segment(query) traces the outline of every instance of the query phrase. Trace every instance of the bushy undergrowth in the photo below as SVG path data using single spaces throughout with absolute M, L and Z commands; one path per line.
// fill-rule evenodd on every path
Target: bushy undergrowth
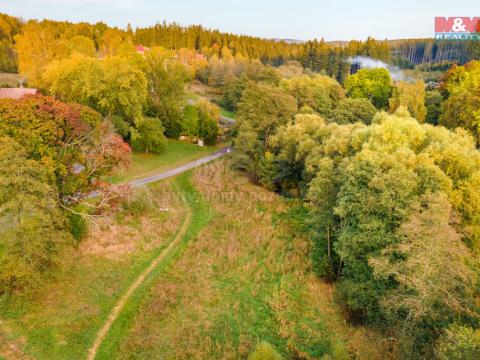
M 126 213 L 133 215 L 141 215 L 150 211 L 153 211 L 157 205 L 149 189 L 145 187 L 136 189 L 124 199 L 121 204 L 121 209 Z

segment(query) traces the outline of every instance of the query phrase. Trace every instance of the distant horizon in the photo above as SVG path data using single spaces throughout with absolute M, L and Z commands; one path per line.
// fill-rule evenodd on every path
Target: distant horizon
M 231 32 L 197 23 L 185 24 L 174 21 L 169 21 L 165 19 L 151 23 L 139 26 L 135 26 L 131 25 L 133 30 L 140 28 L 147 28 L 166 22 L 167 24 L 171 24 L 175 23 L 182 27 L 197 26 L 201 26 L 205 29 L 214 31 L 216 30 L 222 33 L 227 33 L 240 36 L 245 36 L 267 40 L 273 40 L 284 41 L 286 40 L 303 42 L 304 43 L 311 41 L 317 40 L 319 41 L 323 39 L 326 43 L 347 43 L 350 41 L 365 41 L 370 37 L 380 41 L 391 41 L 415 39 L 434 39 L 434 36 L 426 37 L 422 37 L 384 38 L 379 38 L 369 35 L 364 39 L 359 39 L 355 38 L 343 40 L 330 40 L 322 38 L 317 38 L 301 39 L 290 37 L 262 37 L 254 34 Z M 126 30 L 129 23 L 122 26 L 109 23 L 103 20 L 95 21 L 82 20 L 78 21 L 74 21 L 67 19 L 41 18 L 27 18 L 11 13 L 0 11 L 10 16 L 16 17 L 26 21 L 35 20 L 40 22 L 45 20 L 50 21 L 77 23 L 85 23 L 94 24 L 100 22 L 104 23 L 110 27 L 115 27 L 121 30 Z
M 477 1 L 467 0 L 457 4 L 444 0 L 437 0 L 434 5 L 421 3 L 416 0 L 405 0 L 400 3 L 389 3 L 379 0 L 366 0 L 362 2 L 347 0 L 341 3 L 309 0 L 286 1 L 278 0 L 267 0 L 260 2 L 254 0 L 232 1 L 205 0 L 201 3 L 190 0 L 165 1 L 145 0 L 41 0 L 15 0 L 2 5 L 1 12 L 20 17 L 26 20 L 35 19 L 39 20 L 46 19 L 60 21 L 95 23 L 101 21 L 109 25 L 124 28 L 130 23 L 133 28 L 151 26 L 159 22 L 176 23 L 186 26 L 199 24 L 208 29 L 216 29 L 222 32 L 269 39 L 291 39 L 305 41 L 322 38 L 329 42 L 356 40 L 365 40 L 370 36 L 379 40 L 434 38 L 434 17 L 439 16 L 479 16 L 480 11 Z

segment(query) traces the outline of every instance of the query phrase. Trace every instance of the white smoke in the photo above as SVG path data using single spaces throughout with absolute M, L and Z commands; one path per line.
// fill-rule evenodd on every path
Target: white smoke
M 380 60 L 373 59 L 369 57 L 361 56 L 357 56 L 355 57 L 351 57 L 347 59 L 347 62 L 351 64 L 358 64 L 362 68 L 366 68 L 370 69 L 377 68 L 383 68 L 388 70 L 393 80 L 398 81 L 408 81 L 412 79 L 408 78 L 399 67 L 388 64 Z

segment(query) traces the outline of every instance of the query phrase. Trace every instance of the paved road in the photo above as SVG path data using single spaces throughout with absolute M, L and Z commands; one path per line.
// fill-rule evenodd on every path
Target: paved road
M 182 173 L 200 166 L 214 160 L 226 155 L 226 154 L 230 153 L 231 149 L 230 147 L 226 147 L 212 154 L 207 156 L 185 164 L 173 169 L 154 175 L 139 179 L 126 183 L 127 184 L 134 188 L 143 186 L 147 184 L 168 178 Z M 97 197 L 100 193 L 97 191 L 93 191 L 85 197 L 89 199 Z
M 169 170 L 165 172 L 129 182 L 132 187 L 139 187 L 154 182 L 168 178 L 182 173 L 197 167 L 219 158 L 229 153 L 231 148 L 226 147 L 212 154 L 207 156 L 185 164 L 173 169 Z

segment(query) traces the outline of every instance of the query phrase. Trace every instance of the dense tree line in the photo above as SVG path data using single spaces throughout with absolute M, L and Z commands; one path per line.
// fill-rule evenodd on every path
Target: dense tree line
M 225 88 L 225 98 L 236 106 L 237 112 L 233 158 L 233 166 L 246 172 L 251 180 L 277 192 L 302 199 L 305 205 L 300 209 L 299 231 L 306 231 L 312 238 L 312 264 L 318 275 L 336 283 L 337 298 L 351 321 L 369 324 L 397 339 L 402 356 L 414 358 L 450 358 L 458 353 L 479 354 L 480 313 L 476 303 L 480 230 L 480 202 L 477 193 L 480 188 L 480 153 L 476 148 L 475 130 L 461 122 L 447 124 L 446 118 L 460 113 L 449 107 L 464 103 L 461 107 L 474 126 L 473 106 L 479 106 L 477 90 L 473 85 L 478 79 L 477 62 L 454 68 L 445 76 L 444 95 L 437 91 L 426 92 L 424 82 L 392 82 L 387 70 L 367 69 L 348 78 L 345 90 L 330 77 L 302 74 L 273 83 L 239 77 Z M 434 125 L 435 121 L 447 125 L 455 131 Z
M 290 60 L 299 60 L 304 67 L 316 72 L 324 72 L 343 83 L 350 71 L 349 57 L 360 55 L 394 63 L 407 69 L 417 64 L 438 63 L 452 61 L 462 64 L 479 56 L 479 44 L 463 41 L 445 41 L 430 39 L 413 39 L 389 41 L 379 41 L 369 38 L 365 42 L 353 41 L 346 43 L 328 43 L 323 40 L 315 40 L 300 44 L 294 44 L 279 40 L 265 39 L 250 36 L 230 34 L 197 26 L 181 26 L 175 23 L 159 23 L 150 27 L 132 29 L 130 25 L 125 29 L 111 28 L 101 22 L 94 24 L 82 23 L 74 24 L 67 22 L 51 21 L 45 20 L 41 22 L 29 21 L 25 23 L 17 18 L 1 13 L 0 22 L 0 71 L 13 72 L 18 68 L 15 50 L 15 36 L 23 31 L 24 25 L 29 25 L 30 30 L 38 31 L 38 36 L 43 35 L 46 41 L 83 36 L 75 41 L 84 42 L 89 38 L 97 50 L 109 55 L 120 43 L 126 41 L 151 47 L 163 47 L 170 50 L 191 49 L 207 58 L 214 57 L 236 56 L 259 60 L 263 63 L 278 66 Z M 46 56 L 50 58 L 55 57 L 58 51 L 62 52 L 67 50 L 51 47 Z M 31 23 L 38 23 L 38 28 L 33 27 Z M 60 47 L 70 47 L 66 43 Z M 42 29 L 48 29 L 47 34 Z
M 349 41 L 346 45 L 326 43 L 323 39 L 320 41 L 315 40 L 305 43 L 298 59 L 305 68 L 308 68 L 315 72 L 322 72 L 327 74 L 332 77 L 336 78 L 340 83 L 344 83 L 351 70 L 351 65 L 348 59 L 360 55 L 389 62 L 391 58 L 388 42 L 384 41 L 377 41 L 372 38 L 368 38 L 365 42 L 357 41 Z
M 389 41 L 392 56 L 399 58 L 408 60 L 411 64 L 441 63 L 447 61 L 454 61 L 461 64 L 473 59 L 478 58 L 476 51 L 477 45 L 473 42 L 458 40 L 459 41 L 449 40 L 419 39 L 410 39 L 406 40 Z
M 224 33 L 217 30 L 212 30 L 206 29 L 201 26 L 191 26 L 183 27 L 175 23 L 169 24 L 163 22 L 147 28 L 137 28 L 134 33 L 134 38 L 136 42 L 149 46 L 162 46 L 169 49 L 176 49 L 185 48 L 194 49 L 205 54 L 220 53 L 222 48 L 228 48 L 234 55 L 241 54 L 251 59 L 259 59 L 263 62 L 268 62 L 278 66 L 283 63 L 285 59 L 291 59 L 296 57 L 301 47 L 300 45 L 290 44 L 283 41 L 272 40 L 249 36 Z
M 34 86 L 64 101 L 81 103 L 94 109 L 111 120 L 118 132 L 138 151 L 161 152 L 166 141 L 164 136 L 153 137 L 152 134 L 165 133 L 166 136 L 177 138 L 185 132 L 183 125 L 183 110 L 186 104 L 185 84 L 209 64 L 204 60 L 198 58 L 193 50 L 183 49 L 175 51 L 159 47 L 153 48 L 140 55 L 135 49 L 132 35 L 127 32 L 106 27 L 103 23 L 92 25 L 83 23 L 73 24 L 66 22 L 38 21 L 30 21 L 23 25 L 21 33 L 15 36 L 15 45 L 18 56 L 19 72 L 27 78 L 30 86 Z M 219 133 L 218 120 L 208 117 L 201 131 L 197 131 L 198 135 L 207 138 L 210 145 Z

